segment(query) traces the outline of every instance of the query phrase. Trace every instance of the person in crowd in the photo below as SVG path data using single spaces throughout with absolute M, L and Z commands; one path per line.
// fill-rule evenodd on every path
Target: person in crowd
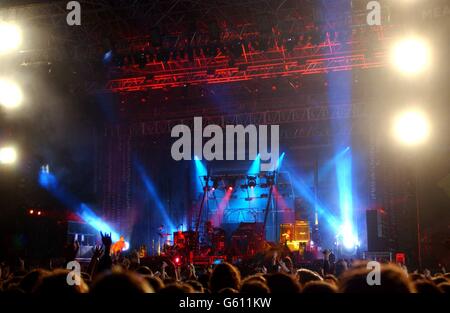
M 164 294 L 178 294 L 195 293 L 195 291 L 193 287 L 189 284 L 185 283 L 172 283 L 167 285 L 159 291 L 159 293 Z
M 324 276 L 324 281 L 331 284 L 332 285 L 337 287 L 338 285 L 338 280 L 335 276 L 331 274 L 328 274 Z
M 315 272 L 311 271 L 312 270 L 302 268 L 297 271 L 297 276 L 299 284 L 303 287 L 307 283 L 311 281 L 322 281 L 323 279 L 320 275 Z
M 87 293 L 89 289 L 87 285 L 80 276 L 76 278 L 79 279 L 79 282 L 74 281 L 74 283 L 70 284 L 67 282 L 70 271 L 62 269 L 56 269 L 50 273 L 42 276 L 42 279 L 38 282 L 32 292 L 39 295 L 53 296 L 58 295 L 70 295 L 82 293 Z
M 228 288 L 224 288 L 220 290 L 219 290 L 218 294 L 225 295 L 234 295 L 239 292 L 237 290 L 233 288 L 227 287 Z
M 23 293 L 30 294 L 31 294 L 42 281 L 43 278 L 49 275 L 50 275 L 51 272 L 41 269 L 37 269 L 31 271 L 27 274 L 24 276 L 19 285 L 19 288 L 25 292 Z
M 113 244 L 111 246 L 111 250 L 110 250 L 112 254 L 116 255 L 123 251 L 124 250 L 126 246 L 125 239 L 123 236 L 120 236 L 119 240 Z
M 436 286 L 440 284 L 441 283 L 443 283 L 448 282 L 448 278 L 447 280 L 444 276 L 440 275 L 438 276 L 436 276 L 432 278 L 432 281 Z
M 204 289 L 201 283 L 196 280 L 190 280 L 186 281 L 186 284 L 190 285 L 194 290 L 197 293 L 204 293 Z
M 440 283 L 438 286 L 441 291 L 446 294 L 450 294 L 450 283 L 448 282 L 444 283 Z
M 337 293 L 338 291 L 338 287 L 333 284 L 329 283 L 325 281 L 311 281 L 307 283 L 306 283 L 302 290 L 302 293 L 307 294 L 326 294 Z
M 380 271 L 380 283 L 375 282 L 372 284 L 368 284 L 368 276 L 371 270 L 363 267 L 354 268 L 342 274 L 340 281 L 339 291 L 345 293 L 409 293 L 414 292 L 413 286 L 404 272 L 397 265 L 382 264 Z
M 355 259 L 347 261 L 343 259 L 331 262 L 331 252 L 327 249 L 323 259 L 315 263 L 306 264 L 307 268 L 297 269 L 289 254 L 283 251 L 271 250 L 265 259 L 255 263 L 245 262 L 241 260 L 234 265 L 226 262 L 215 265 L 195 266 L 189 263 L 182 265 L 173 263 L 170 257 L 165 257 L 153 262 L 133 256 L 133 253 L 112 255 L 111 250 L 112 243 L 110 234 L 101 234 L 102 245 L 95 247 L 89 265 L 83 264 L 79 275 L 65 269 L 67 263 L 74 260 L 78 253 L 79 246 L 76 241 L 66 247 L 64 257 L 52 259 L 51 265 L 38 268 L 31 266 L 27 267 L 23 258 L 0 263 L 0 293 L 15 294 L 64 295 L 87 293 L 98 295 L 109 295 L 113 294 L 130 295 L 149 293 L 183 294 L 190 293 L 209 293 L 225 295 L 233 295 L 237 293 L 252 295 L 275 293 L 282 294 L 303 293 L 307 294 L 344 293 L 413 293 L 446 294 L 450 293 L 450 274 L 439 270 L 409 273 L 404 266 L 387 262 L 381 265 L 380 284 L 376 282 L 376 275 L 372 276 L 374 283 L 367 283 L 372 269 L 367 269 L 367 261 Z M 68 283 L 68 276 L 78 282 L 72 284 Z M 38 264 L 45 264 L 41 259 Z
M 225 263 L 218 264 L 214 269 L 211 275 L 209 282 L 210 291 L 213 293 L 217 293 L 221 290 L 225 288 L 231 288 L 237 290 L 239 290 L 241 282 L 241 278 L 239 270 L 236 267 L 229 263 L 223 262 Z
M 125 272 L 103 272 L 100 276 L 96 278 L 92 284 L 91 291 L 92 294 L 105 295 L 117 294 L 126 295 L 130 295 L 146 293 L 153 293 L 154 291 L 148 282 L 142 276 L 130 271 Z
M 337 261 L 335 265 L 335 276 L 339 278 L 341 274 L 348 270 L 348 265 L 346 261 L 342 259 L 341 259 Z
M 281 273 L 276 273 L 270 274 L 266 276 L 267 284 L 269 288 L 271 293 L 285 294 L 288 293 L 299 293 L 301 288 L 298 282 L 293 275 L 288 274 L 280 272 Z
M 442 290 L 436 285 L 435 285 L 433 281 L 429 280 L 423 280 L 417 280 L 413 283 L 414 287 L 417 293 L 424 294 L 438 294 L 442 293 Z
M 158 293 L 163 287 L 164 289 L 164 282 L 158 277 L 150 275 L 143 275 L 144 279 L 147 281 L 154 291 L 154 292 Z
M 240 293 L 245 294 L 251 295 L 266 294 L 270 293 L 270 290 L 268 286 L 264 283 L 260 281 L 256 280 L 248 280 L 243 282 L 242 287 L 241 285 Z
M 148 266 L 139 266 L 141 267 L 137 268 L 136 272 L 139 274 L 144 275 L 148 275 L 153 276 L 153 274 L 151 270 Z

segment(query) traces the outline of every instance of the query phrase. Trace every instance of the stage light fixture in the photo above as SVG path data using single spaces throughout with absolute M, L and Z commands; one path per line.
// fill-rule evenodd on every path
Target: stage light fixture
M 268 187 L 272 186 L 273 184 L 274 186 L 275 178 L 273 174 L 268 174 L 266 177 L 266 182 Z
M 430 124 L 425 114 L 418 110 L 409 110 L 411 111 L 406 111 L 398 115 L 394 121 L 393 131 L 396 138 L 401 142 L 407 145 L 415 145 L 423 143 L 429 136 L 430 132 Z
M 219 184 L 219 178 L 213 178 L 212 181 L 213 182 L 212 189 L 214 190 L 218 188 Z
M 423 40 L 419 38 L 411 37 L 402 40 L 398 42 L 393 46 L 392 51 L 391 60 L 394 66 L 403 73 L 409 75 L 414 75 L 419 73 L 423 71 L 429 67 L 431 57 L 430 52 L 429 45 Z
M 257 183 L 256 185 L 256 177 L 254 176 L 247 176 L 247 185 L 249 188 L 253 188 L 256 187 Z
M 8 147 L 4 147 L 0 148 L 0 164 L 9 165 L 13 164 L 16 162 L 17 158 L 17 152 L 15 148 L 7 146 Z
M 9 80 L 5 79 L 0 79 L 0 105 L 1 105 L 6 108 L 11 109 L 18 107 L 21 103 L 23 99 L 22 91 L 21 90 L 19 86 L 15 83 Z
M 34 210 L 32 208 L 30 211 L 29 209 L 29 214 L 32 215 L 34 214 Z
M 10 23 L 0 22 L 0 54 L 13 51 L 18 49 L 22 42 L 22 33 L 20 29 L 17 25 Z
M 354 232 L 352 224 L 346 223 L 342 225 L 339 232 L 337 236 L 336 236 L 339 243 L 348 251 L 352 251 L 357 247 L 361 244 L 360 243 L 359 240 L 357 236 Z

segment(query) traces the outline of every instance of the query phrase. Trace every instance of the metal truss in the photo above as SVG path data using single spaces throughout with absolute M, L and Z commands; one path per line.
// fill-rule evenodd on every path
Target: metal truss
M 367 12 L 365 7 L 366 1 L 358 0 L 351 1 L 351 7 L 348 0 L 157 0 L 150 1 L 137 0 L 98 0 L 94 1 L 81 1 L 82 11 L 82 26 L 70 27 L 66 24 L 66 1 L 56 1 L 4 8 L 0 9 L 0 18 L 17 20 L 34 28 L 41 29 L 46 34 L 37 47 L 31 42 L 22 53 L 24 59 L 31 63 L 43 63 L 61 60 L 74 62 L 88 67 L 100 63 L 105 50 L 112 49 L 128 57 L 148 48 L 155 53 L 167 46 L 170 51 L 170 59 L 163 62 L 151 61 L 143 68 L 133 64 L 109 69 L 110 73 L 116 78 L 107 83 L 105 90 L 115 92 L 131 91 L 179 86 L 185 84 L 214 84 L 262 78 L 323 73 L 329 71 L 346 70 L 381 66 L 380 57 L 366 56 L 369 44 L 360 38 L 383 40 L 385 28 L 372 28 L 368 34 L 365 19 Z M 212 43 L 226 46 L 240 42 L 239 52 L 242 56 L 236 57 L 230 65 L 230 52 L 219 49 L 216 56 L 205 56 L 205 47 Z M 300 41 L 314 34 L 320 37 L 321 43 L 303 43 L 290 48 L 286 42 L 295 37 Z M 192 58 L 184 59 L 173 54 L 192 46 L 196 51 Z M 162 45 L 154 48 L 152 41 L 155 31 Z M 262 41 L 271 42 L 267 50 L 254 45 Z M 93 67 L 89 73 L 99 70 Z M 353 41 L 355 33 L 358 38 Z
M 316 74 L 347 70 L 377 68 L 382 67 L 385 63 L 385 56 L 381 52 L 369 59 L 364 53 L 347 55 L 312 59 L 288 59 L 283 61 L 275 60 L 271 60 L 264 64 L 260 64 L 248 65 L 245 70 L 241 70 L 239 66 L 222 68 L 217 70 L 212 74 L 206 69 L 199 69 L 194 71 L 174 72 L 168 71 L 164 74 L 159 74 L 152 77 L 144 76 L 110 80 L 105 87 L 105 91 L 116 92 L 122 92 L 141 91 L 149 89 L 159 89 L 173 87 L 180 87 L 188 85 L 209 84 L 229 83 L 241 81 L 246 81 L 259 78 L 264 79 L 278 77 L 286 77 Z
M 215 124 L 225 128 L 226 125 L 247 125 L 251 124 L 256 125 L 288 125 L 281 130 L 280 136 L 286 138 L 293 138 L 317 136 L 328 136 L 340 130 L 332 130 L 324 126 L 321 122 L 336 119 L 346 119 L 359 118 L 363 117 L 365 113 L 361 110 L 359 104 L 355 103 L 351 105 L 342 105 L 328 106 L 328 105 L 291 109 L 263 111 L 259 112 L 233 114 L 225 115 L 212 115 L 203 117 L 203 125 Z M 164 134 L 170 134 L 172 127 L 180 124 L 189 125 L 193 125 L 193 117 L 188 118 L 170 119 L 155 121 L 148 121 L 121 125 L 107 126 L 105 129 L 105 136 L 113 136 L 121 134 L 128 134 L 134 136 L 158 136 Z

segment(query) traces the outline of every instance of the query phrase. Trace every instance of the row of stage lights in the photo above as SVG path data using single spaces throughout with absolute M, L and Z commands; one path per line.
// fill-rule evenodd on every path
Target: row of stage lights
M 423 39 L 412 37 L 400 41 L 391 48 L 391 60 L 394 66 L 403 73 L 409 76 L 416 76 L 430 67 L 431 59 L 431 54 L 428 44 Z M 407 111 L 400 114 L 394 119 L 393 130 L 394 134 L 398 140 L 409 145 L 421 143 L 425 141 L 429 135 L 430 131 L 430 126 L 425 114 L 416 108 L 412 108 Z M 22 42 L 22 31 L 18 26 L 12 23 L 0 22 L 0 57 L 12 52 L 17 51 Z M 0 76 L 0 106 L 6 110 L 10 110 L 19 107 L 23 100 L 23 94 L 19 85 L 15 82 L 9 79 Z M 7 145 L 5 146 L 0 146 L 0 164 L 14 164 L 18 157 L 16 147 Z
M 222 189 L 229 191 L 233 191 L 236 185 L 236 180 L 244 178 L 240 176 L 238 177 L 228 177 L 224 176 L 224 177 L 217 176 L 210 178 L 204 176 L 203 178 L 206 183 L 208 183 L 205 187 L 209 191 L 214 191 L 220 189 L 220 182 L 223 181 L 224 183 L 224 188 Z M 245 177 L 246 181 L 246 184 L 241 184 L 240 187 L 242 189 L 253 189 L 257 186 L 263 188 L 267 188 L 274 185 L 274 174 L 266 174 L 262 175 L 248 175 Z M 267 182 L 263 183 L 257 184 L 257 177 L 261 178 L 265 178 Z M 210 180 L 212 183 L 210 186 L 209 183 Z
M 4 73 L 0 73 L 0 106 L 5 110 L 12 110 L 17 108 L 22 104 L 23 98 L 22 90 L 18 84 L 12 80 L 4 77 Z M 19 48 L 22 42 L 22 34 L 21 30 L 17 25 L 0 21 L 0 59 L 10 53 L 16 52 Z M 15 146 L 4 142 L 4 138 L 0 138 L 1 142 L 0 151 L 0 165 L 11 165 L 15 164 L 18 158 L 17 150 Z
M 430 45 L 423 39 L 419 37 L 409 37 L 399 41 L 393 46 L 391 56 L 391 63 L 400 73 L 410 78 L 415 78 L 426 71 L 431 67 L 432 55 Z M 429 136 L 431 127 L 426 114 L 422 110 L 418 108 L 417 104 L 412 104 L 405 111 L 401 112 L 394 117 L 392 125 L 393 136 L 400 142 L 409 146 L 420 144 L 425 142 Z
M 43 214 L 43 212 L 41 210 L 29 209 L 28 214 L 32 216 L 36 215 L 38 216 L 42 216 Z

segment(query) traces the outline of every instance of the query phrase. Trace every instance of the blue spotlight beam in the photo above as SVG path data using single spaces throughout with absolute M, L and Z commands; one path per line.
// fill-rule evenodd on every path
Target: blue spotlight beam
M 155 204 L 156 204 L 156 207 L 161 215 L 164 224 L 168 226 L 171 232 L 176 230 L 174 224 L 169 216 L 165 207 L 160 199 L 153 182 L 147 174 L 143 166 L 139 162 L 135 162 L 135 166 L 141 179 Z
M 252 163 L 247 173 L 249 175 L 258 175 L 260 172 L 260 167 L 261 161 L 260 154 L 258 154 L 254 161 Z
M 275 166 L 274 171 L 279 171 L 281 169 L 285 155 L 285 153 L 283 152 L 278 159 Z
M 294 190 L 306 201 L 312 205 L 317 208 L 317 212 L 327 223 L 336 233 L 339 229 L 340 222 L 320 201 L 315 199 L 315 195 L 312 189 L 299 174 L 294 171 L 293 167 L 285 158 L 284 162 L 291 170 L 290 172 L 291 180 Z
M 99 232 L 110 234 L 111 234 L 111 238 L 113 242 L 118 241 L 120 237 L 121 236 L 106 223 L 100 218 L 86 205 L 82 203 L 80 206 L 80 210 L 77 214 L 88 224 Z
M 352 165 L 352 152 L 350 149 L 336 160 L 336 175 L 338 187 L 340 212 L 342 224 L 338 233 L 342 238 L 344 245 L 347 249 L 358 244 L 357 228 L 355 222 L 353 208 L 353 188 Z M 328 74 L 328 95 L 329 105 L 334 105 L 336 101 L 341 101 L 344 103 L 352 103 L 352 72 L 334 72 Z M 331 122 L 332 129 L 335 130 L 334 145 L 336 151 L 340 151 L 351 145 L 352 140 L 351 135 L 352 121 L 345 119 L 336 119 Z
M 208 172 L 206 168 L 200 159 L 196 156 L 194 156 L 195 171 L 196 177 L 195 182 L 196 180 L 196 188 L 197 192 L 199 192 L 203 191 L 203 185 L 204 181 L 202 181 L 204 177 L 208 175 Z
M 352 188 L 352 160 L 350 152 L 343 157 L 338 160 L 336 167 L 336 173 L 338 185 L 339 193 L 339 200 L 341 211 L 341 217 L 344 223 L 352 223 L 352 219 L 353 215 L 352 213 L 353 209 Z
M 335 169 L 336 165 L 340 158 L 342 158 L 350 149 L 350 147 L 346 147 L 335 155 L 334 157 L 323 164 L 319 169 L 318 177 L 320 181 L 324 179 L 324 177 L 334 169 Z
M 69 208 L 75 211 L 78 216 L 85 222 L 93 228 L 99 232 L 110 233 L 112 241 L 119 241 L 120 236 L 113 228 L 95 214 L 86 204 L 82 203 L 72 195 L 65 190 L 59 183 L 55 175 L 47 171 L 42 169 L 39 174 L 38 181 L 41 186 L 47 190 L 60 201 Z

